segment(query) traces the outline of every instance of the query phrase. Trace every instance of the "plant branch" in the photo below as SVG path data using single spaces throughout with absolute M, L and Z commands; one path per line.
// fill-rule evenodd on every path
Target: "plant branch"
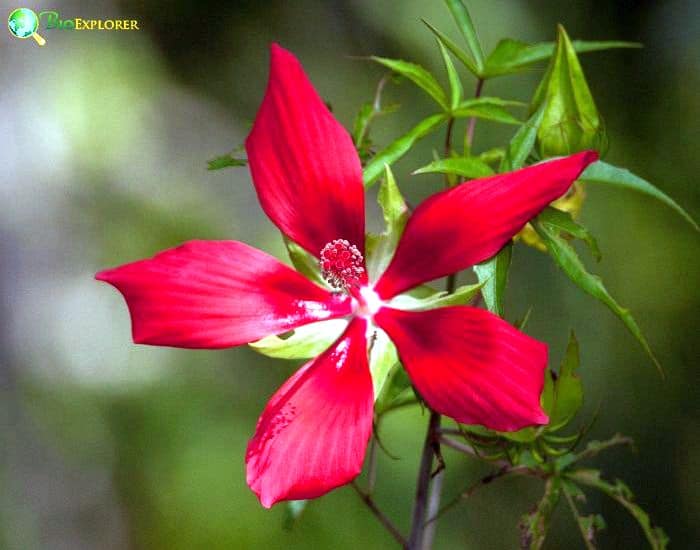
M 436 512 L 429 516 L 427 523 L 429 525 L 434 524 L 438 518 L 462 501 L 467 499 L 480 489 L 484 487 L 493 481 L 514 473 L 514 471 L 506 466 L 503 467 L 491 473 L 469 486 Z
M 466 142 L 470 150 L 472 146 L 477 118 L 472 116 L 468 123 L 466 134 Z M 474 98 L 479 98 L 481 95 L 484 83 L 484 79 L 478 79 L 475 91 Z
M 370 440 L 370 443 L 368 455 L 368 464 L 369 462 L 367 480 L 367 495 L 370 496 L 373 494 L 376 481 L 377 461 L 377 455 L 376 451 L 377 443 L 376 437 L 373 435 Z
M 420 464 L 414 506 L 411 532 L 407 546 L 408 550 L 422 550 L 425 527 L 425 521 L 433 458 L 436 448 L 440 418 L 438 413 L 431 411 Z
M 355 480 L 351 484 L 352 486 L 365 504 L 380 522 L 383 526 L 403 548 L 407 548 L 407 543 L 404 537 L 391 521 L 378 507 L 371 496 L 361 489 Z
M 445 139 L 444 154 L 446 158 L 450 158 L 452 151 L 452 133 L 454 125 L 454 118 L 450 117 L 448 121 Z M 456 288 L 457 278 L 457 273 L 452 273 L 448 275 L 446 286 L 446 290 L 448 294 L 453 294 Z M 449 174 L 445 174 L 445 187 L 447 188 L 451 187 Z
M 431 549 L 437 526 L 437 521 L 435 521 L 439 515 L 441 495 L 445 472 L 444 466 L 433 477 L 429 500 L 426 514 L 426 518 L 430 518 L 425 522 L 422 547 L 427 550 Z
M 611 438 L 602 442 L 593 442 L 589 443 L 587 448 L 578 454 L 576 456 L 572 463 L 591 458 L 595 456 L 601 452 L 618 445 L 626 445 L 634 448 L 634 442 L 632 438 L 617 433 Z
M 592 529 L 590 533 L 585 530 L 582 521 L 582 517 L 571 495 L 565 489 L 564 494 L 578 527 L 587 550 L 596 550 L 596 547 L 593 541 L 593 535 L 595 531 Z
M 480 458 L 479 454 L 469 445 L 444 436 L 439 436 L 440 443 L 445 445 L 453 449 L 476 458 Z

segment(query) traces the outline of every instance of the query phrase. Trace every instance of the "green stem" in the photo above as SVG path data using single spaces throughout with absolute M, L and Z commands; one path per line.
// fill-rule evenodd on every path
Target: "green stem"
M 360 488 L 354 480 L 351 484 L 357 493 L 366 505 L 382 524 L 385 528 L 400 545 L 404 548 L 406 548 L 407 544 L 405 539 L 401 533 L 377 506 L 372 497 Z
M 471 151 L 475 130 L 476 121 L 477 121 L 476 117 L 472 117 L 468 123 L 465 139 L 470 152 Z M 475 99 L 480 97 L 483 89 L 484 81 L 483 79 L 478 79 L 475 91 L 474 97 Z
M 407 546 L 408 550 L 421 550 L 424 548 L 423 543 L 426 524 L 426 514 L 433 459 L 436 449 L 440 421 L 440 414 L 431 411 L 428 427 L 423 448 L 419 470 L 414 506 L 411 532 Z

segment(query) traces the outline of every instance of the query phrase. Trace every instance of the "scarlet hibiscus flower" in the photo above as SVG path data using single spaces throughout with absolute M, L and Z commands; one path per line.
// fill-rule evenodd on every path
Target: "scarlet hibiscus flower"
M 324 275 L 337 291 L 323 288 L 267 254 L 238 241 L 193 241 L 150 258 L 98 273 L 96 278 L 114 285 L 125 297 L 131 316 L 134 343 L 190 348 L 221 348 L 246 344 L 317 321 L 345 317 L 350 321 L 343 334 L 326 351 L 300 368 L 271 398 L 259 420 L 246 454 L 247 482 L 266 508 L 281 500 L 315 498 L 354 479 L 360 472 L 372 425 L 374 395 L 367 353 L 367 331 L 380 326 L 391 338 L 415 388 L 432 409 L 463 423 L 480 425 L 507 432 L 549 421 L 539 404 L 547 360 L 547 347 L 485 310 L 457 305 L 424 311 L 403 311 L 387 305 L 390 299 L 425 282 L 457 272 L 491 257 L 545 206 L 562 195 L 597 154 L 586 152 L 508 173 L 469 182 L 430 197 L 414 210 L 387 270 L 374 281 L 368 280 L 364 259 L 365 215 L 361 164 L 348 132 L 331 115 L 293 54 L 273 44 L 268 88 L 246 145 L 255 188 L 264 211 L 284 235 L 318 258 Z

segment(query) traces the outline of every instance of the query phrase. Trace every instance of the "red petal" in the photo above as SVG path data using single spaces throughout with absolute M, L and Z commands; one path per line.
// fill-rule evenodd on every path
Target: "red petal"
M 263 506 L 269 507 L 279 501 L 314 498 L 351 481 L 360 473 L 367 443 L 371 432 L 373 412 L 373 394 L 371 377 L 368 366 L 365 331 L 367 322 L 358 318 L 353 320 L 344 334 L 331 348 L 296 372 L 272 397 L 259 420 L 254 437 L 249 443 L 246 455 L 247 481 L 250 487 L 258 496 Z
M 164 251 L 154 257 L 98 273 L 95 278 L 110 283 L 122 293 L 130 310 L 134 342 L 188 348 L 222 348 L 255 341 L 265 336 L 284 332 L 304 324 L 349 314 L 351 309 L 349 298 L 332 295 L 266 253 L 236 241 L 191 241 L 176 248 Z
M 317 257 L 325 244 L 335 239 L 346 239 L 363 251 L 364 245 L 364 194 L 361 164 L 349 134 L 334 118 L 307 78 L 300 63 L 291 53 L 274 43 L 271 48 L 270 76 L 265 96 L 246 144 L 251 171 L 260 202 L 266 213 L 282 232 Z
M 391 263 L 374 289 L 385 299 L 425 282 L 465 269 L 492 256 L 530 220 L 551 202 L 564 194 L 586 166 L 598 159 L 596 152 L 585 152 L 539 164 L 509 173 L 471 181 L 432 196 L 417 207 L 409 221 Z
M 376 323 L 387 332 L 397 347 L 400 358 L 417 390 L 433 410 L 466 424 L 480 424 L 499 431 L 514 431 L 533 424 L 545 424 L 549 421 L 540 404 L 547 358 L 547 346 L 520 332 L 498 317 L 484 310 L 462 306 L 455 306 L 412 312 L 383 308 L 375 317 Z

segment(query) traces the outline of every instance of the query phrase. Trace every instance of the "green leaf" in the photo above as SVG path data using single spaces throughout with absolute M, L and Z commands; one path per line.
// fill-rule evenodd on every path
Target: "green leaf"
M 555 398 L 554 393 L 554 385 L 555 383 L 552 370 L 547 369 L 545 373 L 545 381 L 540 400 L 543 409 L 550 418 L 554 407 L 554 402 Z
M 597 489 L 612 498 L 624 507 L 637 521 L 641 527 L 648 542 L 653 550 L 663 550 L 667 548 L 669 539 L 662 528 L 653 525 L 649 516 L 641 507 L 634 502 L 634 495 L 627 485 L 618 479 L 611 483 L 602 479 L 598 470 L 578 470 L 572 473 L 568 474 L 569 478 L 580 483 Z
M 207 169 L 211 171 L 218 170 L 229 167 L 243 166 L 247 165 L 247 159 L 236 158 L 229 154 L 218 156 L 206 162 L 209 164 Z
M 490 97 L 484 97 L 462 101 L 452 112 L 452 116 L 456 118 L 474 117 L 514 125 L 521 125 L 522 121 L 513 116 L 505 107 L 508 106 L 518 106 L 523 105 L 519 102 L 511 101 Z
M 359 148 L 364 141 L 365 135 L 371 121 L 375 114 L 375 110 L 373 102 L 364 102 L 361 106 L 354 120 L 352 136 L 355 146 Z
M 575 463 L 592 458 L 605 451 L 611 448 L 624 445 L 634 449 L 634 441 L 629 437 L 617 433 L 612 437 L 604 441 L 592 440 L 588 442 L 585 449 L 570 457 L 566 462 L 559 464 L 560 469 L 566 468 Z
M 523 167 L 534 146 L 539 128 L 543 118 L 545 105 L 543 104 L 521 127 L 510 141 L 504 157 L 499 168 L 499 173 L 507 172 L 519 169 Z
M 461 0 L 444 0 L 453 16 L 453 17 L 473 56 L 476 65 L 479 71 L 482 71 L 484 64 L 484 54 L 481 46 L 470 15 L 466 7 Z
M 297 328 L 285 335 L 271 335 L 249 344 L 251 348 L 260 353 L 269 357 L 284 359 L 309 359 L 315 357 L 324 351 L 339 338 L 347 326 L 347 321 L 343 319 L 334 319 L 308 324 Z
M 352 136 L 355 145 L 362 161 L 366 161 L 371 155 L 371 151 L 372 141 L 369 136 L 370 126 L 376 117 L 381 116 L 395 112 L 398 108 L 398 104 L 391 104 L 383 107 L 381 101 L 383 91 L 386 83 L 390 75 L 386 74 L 378 83 L 373 101 L 362 104 L 354 120 Z
M 588 272 L 575 251 L 565 239 L 561 237 L 557 228 L 546 223 L 542 223 L 538 217 L 531 223 L 545 244 L 551 256 L 573 282 L 583 290 L 606 305 L 625 325 L 638 341 L 659 371 L 663 375 L 661 367 L 636 322 L 629 311 L 621 306 L 611 297 L 600 278 Z
M 318 284 L 324 287 L 329 287 L 321 274 L 318 259 L 297 244 L 286 237 L 283 238 L 291 261 L 296 270 Z
M 434 161 L 414 171 L 413 174 L 437 173 L 452 174 L 472 179 L 489 176 L 494 174 L 493 169 L 480 159 L 475 157 L 453 157 L 455 158 L 442 159 Z
M 294 527 L 304 511 L 309 501 L 307 500 L 293 500 L 286 502 L 284 519 L 283 524 L 283 528 L 288 531 Z
M 575 500 L 580 500 L 585 501 L 585 496 L 579 487 L 569 480 L 563 480 L 563 487 L 566 498 L 573 516 L 577 523 L 583 540 L 587 550 L 596 550 L 596 534 L 606 527 L 605 521 L 601 515 L 593 514 L 587 516 L 581 515 L 576 505 Z
M 561 495 L 561 482 L 559 477 L 549 477 L 546 482 L 544 495 L 537 505 L 535 509 L 521 518 L 520 523 L 521 537 L 520 544 L 522 549 L 537 550 L 541 549 L 544 544 L 552 514 L 560 499 Z
M 386 269 L 393 256 L 409 216 L 409 211 L 390 169 L 386 164 L 385 169 L 385 177 L 382 182 L 378 194 L 378 202 L 383 214 L 386 228 L 384 232 L 378 235 L 368 233 L 366 245 L 367 265 L 368 274 L 371 281 L 375 281 Z
M 599 262 L 602 257 L 596 240 L 585 227 L 574 221 L 570 213 L 559 210 L 553 207 L 546 207 L 539 215 L 540 222 L 548 225 L 561 233 L 565 233 L 575 238 L 577 238 L 585 242 L 594 258 Z
M 486 60 L 483 72 L 485 78 L 491 78 L 523 71 L 535 63 L 549 60 L 553 55 L 555 48 L 555 42 L 547 42 L 532 44 L 510 39 L 505 39 L 500 41 Z M 620 48 L 642 48 L 641 44 L 637 43 L 618 41 L 584 41 L 572 40 L 574 50 L 578 53 L 583 53 Z
M 423 22 L 447 48 L 457 59 L 461 61 L 464 66 L 473 74 L 478 77 L 480 76 L 480 71 L 475 64 L 471 57 L 453 41 L 446 35 L 437 29 L 425 20 L 422 20 Z
M 560 367 L 553 389 L 554 393 L 551 410 L 549 414 L 550 420 L 548 430 L 555 431 L 567 425 L 580 409 L 583 403 L 583 387 L 580 379 L 576 373 L 579 367 L 580 360 L 579 355 L 579 345 L 572 330 L 565 355 Z
M 410 80 L 430 96 L 445 110 L 449 110 L 449 106 L 445 92 L 431 73 L 421 66 L 417 64 L 401 60 L 396 60 L 374 56 L 370 56 L 372 60 L 388 68 L 394 72 Z
M 388 378 L 390 371 L 398 361 L 398 354 L 395 346 L 386 333 L 382 330 L 377 328 L 370 340 L 369 365 L 373 383 L 373 394 L 376 400 L 381 394 L 383 388 Z
M 597 161 L 587 167 L 579 179 L 581 181 L 617 186 L 646 194 L 662 202 L 674 210 L 679 214 L 698 231 L 700 231 L 698 224 L 686 211 L 671 198 L 649 182 L 637 176 L 626 169 L 617 167 L 602 161 Z
M 476 274 L 478 279 L 483 286 L 482 293 L 487 309 L 493 313 L 502 317 L 504 316 L 504 298 L 512 255 L 512 242 L 509 242 L 495 255 L 488 260 L 474 266 L 473 269 Z
M 385 170 L 385 164 L 390 166 L 408 152 L 413 145 L 420 139 L 426 136 L 447 120 L 445 114 L 436 114 L 425 119 L 418 124 L 405 134 L 390 144 L 371 159 L 365 167 L 363 171 L 363 179 L 365 187 L 369 187 L 375 183 Z
M 375 411 L 377 415 L 381 415 L 389 411 L 405 405 L 416 402 L 416 397 L 411 385 L 411 382 L 405 370 L 401 364 L 397 363 L 391 369 L 384 385 L 378 397 L 375 398 Z
M 500 163 L 505 155 L 505 149 L 498 147 L 496 147 L 483 152 L 478 155 L 479 159 L 488 164 Z
M 457 72 L 446 48 L 441 39 L 438 36 L 437 41 L 440 48 L 447 74 L 450 88 L 450 108 L 455 109 L 459 104 L 462 98 L 463 92 L 463 88 Z
M 456 289 L 452 294 L 445 291 L 437 292 L 430 296 L 425 298 L 417 298 L 406 294 L 402 294 L 393 298 L 390 302 L 390 306 L 404 310 L 424 310 L 457 305 L 468 305 L 476 295 L 483 288 L 483 283 L 462 286 Z
M 502 437 L 508 440 L 523 444 L 533 442 L 537 438 L 538 434 L 538 430 L 531 426 L 529 426 L 514 432 L 498 432 Z
M 537 89 L 532 101 L 532 111 L 537 110 L 540 106 L 545 105 L 544 115 L 537 134 L 539 150 L 542 157 L 562 156 L 588 149 L 605 150 L 607 146 L 607 137 L 603 121 L 599 114 L 572 44 L 564 28 L 559 24 L 555 51 L 544 77 Z

